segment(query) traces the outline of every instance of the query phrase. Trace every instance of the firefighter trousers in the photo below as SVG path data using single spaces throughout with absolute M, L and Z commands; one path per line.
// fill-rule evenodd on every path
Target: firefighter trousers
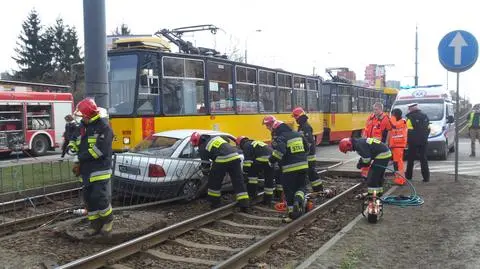
M 403 185 L 405 183 L 404 174 L 405 171 L 403 158 L 404 152 L 404 148 L 391 148 L 393 163 L 394 170 L 398 173 L 395 173 L 394 180 L 395 184 Z
M 96 230 L 101 229 L 103 225 L 113 221 L 113 218 L 111 202 L 111 184 L 110 179 L 102 180 L 94 182 L 89 182 L 90 175 L 86 176 L 82 176 L 84 184 L 83 191 L 83 196 L 86 207 L 88 214 L 87 218 L 90 222 L 91 227 Z
M 385 158 L 387 159 L 374 159 L 374 160 L 371 165 L 368 173 L 367 180 L 368 194 L 372 194 L 374 190 L 375 191 L 377 192 L 377 196 L 381 196 L 383 193 L 383 184 L 385 180 L 384 178 L 384 174 L 389 162 L 390 158 Z
M 318 175 L 315 166 L 316 168 L 316 161 L 309 161 L 308 164 L 309 168 L 308 169 L 308 178 L 314 192 L 322 191 L 323 189 L 323 183 L 321 179 Z
M 240 207 L 248 207 L 249 199 L 243 179 L 241 164 L 241 159 L 237 159 L 232 161 L 223 163 L 213 162 L 212 166 L 210 170 L 208 181 L 208 196 L 212 206 L 216 206 L 220 204 L 221 191 L 222 183 L 224 179 L 226 174 L 228 173 L 236 195 L 236 199 Z
M 274 174 L 274 168 L 269 165 L 268 162 L 261 162 L 255 161 L 250 168 L 247 175 L 248 179 L 247 188 L 249 196 L 252 200 L 256 197 L 256 193 L 258 188 L 258 180 L 260 175 L 263 175 L 264 179 L 264 201 L 271 201 L 272 199 L 274 188 L 274 184 L 273 180 Z
M 283 187 L 289 215 L 294 211 L 294 201 L 298 201 L 302 207 L 305 196 L 305 187 L 306 177 L 308 172 L 307 168 L 303 170 L 299 170 L 285 173 L 281 173 L 281 183 Z

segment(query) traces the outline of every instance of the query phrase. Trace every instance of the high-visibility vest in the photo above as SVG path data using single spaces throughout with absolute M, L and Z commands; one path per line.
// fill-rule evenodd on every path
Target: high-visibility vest
M 390 127 L 388 123 L 389 119 L 387 115 L 383 113 L 380 118 L 377 117 L 373 114 L 368 117 L 366 124 L 366 126 L 363 132 L 363 137 L 371 138 L 375 138 L 381 140 L 382 140 L 384 131 L 389 131 Z
M 389 142 L 390 148 L 405 148 L 407 144 L 407 124 L 405 120 L 403 119 L 397 120 L 392 118 L 391 122 L 392 128 L 390 132 L 390 138 Z

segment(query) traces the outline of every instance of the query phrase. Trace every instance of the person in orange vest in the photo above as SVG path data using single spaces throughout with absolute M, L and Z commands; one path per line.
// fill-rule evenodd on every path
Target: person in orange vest
M 386 143 L 388 133 L 391 129 L 391 123 L 389 118 L 387 114 L 383 112 L 383 104 L 376 102 L 373 106 L 373 113 L 369 116 L 367 120 L 366 125 L 362 133 L 362 138 L 375 138 L 379 140 L 384 143 Z M 361 168 L 361 175 L 363 178 L 367 178 L 368 173 L 370 166 L 366 166 Z
M 407 144 L 407 127 L 406 120 L 402 119 L 402 111 L 399 109 L 393 109 L 391 115 L 392 115 L 391 122 L 392 129 L 389 133 L 389 146 L 391 150 L 393 157 L 392 156 L 394 170 L 398 173 L 395 173 L 394 183 L 398 185 L 404 185 L 406 182 L 404 175 L 405 170 L 404 169 L 403 155 Z

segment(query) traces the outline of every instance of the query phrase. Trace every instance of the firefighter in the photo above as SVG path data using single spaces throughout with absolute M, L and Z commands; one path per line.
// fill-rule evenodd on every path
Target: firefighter
M 96 235 L 100 233 L 107 234 L 111 232 L 113 223 L 113 218 L 111 202 L 111 185 L 110 185 L 112 157 L 112 148 L 113 132 L 106 118 L 102 118 L 99 113 L 99 109 L 94 100 L 90 98 L 86 98 L 78 103 L 76 109 L 75 114 L 82 117 L 79 134 L 75 141 L 71 141 L 69 145 L 77 154 L 73 168 L 73 173 L 77 176 L 81 176 L 83 187 L 83 191 L 84 199 L 88 213 L 87 217 L 90 222 L 90 228 L 85 235 L 90 236 Z
M 249 207 L 249 197 L 243 182 L 241 162 L 241 157 L 236 148 L 230 145 L 225 139 L 220 136 L 201 135 L 200 133 L 194 132 L 191 136 L 190 141 L 193 146 L 199 148 L 199 152 L 202 162 L 202 169 L 204 173 L 208 174 L 208 195 L 212 209 L 220 206 L 221 188 L 223 179 L 228 172 L 236 195 L 237 205 L 244 210 Z
M 357 139 L 353 138 L 343 138 L 339 144 L 339 150 L 344 153 L 351 151 L 356 151 L 361 157 L 356 167 L 359 169 L 366 166 L 371 166 L 367 176 L 367 181 L 368 193 L 360 196 L 362 197 L 373 194 L 375 190 L 379 198 L 383 193 L 384 174 L 392 155 L 390 150 L 386 144 L 375 138 L 361 138 Z
M 280 181 L 281 170 L 279 169 L 274 168 L 274 172 L 275 186 L 274 195 L 275 199 L 279 200 L 283 192 L 283 187 Z M 273 124 L 275 123 L 276 119 L 273 115 L 268 115 L 263 118 L 262 125 L 266 125 L 264 126 L 270 131 L 272 142 L 274 137 L 273 128 Z
M 470 113 L 469 113 L 467 121 L 467 126 L 469 130 L 469 134 L 471 141 L 471 152 L 470 157 L 475 157 L 476 155 L 475 145 L 477 138 L 480 142 L 480 107 L 476 105 Z
M 383 112 L 383 104 L 376 102 L 373 106 L 373 113 L 367 118 L 366 125 L 362 133 L 362 138 L 375 138 L 386 144 L 387 140 L 388 131 L 392 130 L 389 118 L 387 114 Z M 368 166 L 361 168 L 361 173 L 362 177 L 366 178 L 368 174 L 369 167 Z
M 391 124 L 392 128 L 389 134 L 389 144 L 392 154 L 393 164 L 394 170 L 398 173 L 395 173 L 394 183 L 398 185 L 405 185 L 404 170 L 404 166 L 403 157 L 407 142 L 407 129 L 406 120 L 402 119 L 402 111 L 399 109 L 392 110 Z
M 311 183 L 312 188 L 314 192 L 319 192 L 323 190 L 323 182 L 319 177 L 315 169 L 316 163 L 316 143 L 315 139 L 313 135 L 313 129 L 308 122 L 308 117 L 302 107 L 296 107 L 292 112 L 292 116 L 296 121 L 299 126 L 297 131 L 301 133 L 305 138 L 308 143 L 309 150 L 307 158 L 309 167 L 308 172 L 308 177 Z
M 274 168 L 269 164 L 269 158 L 272 152 L 271 148 L 265 143 L 261 141 L 252 140 L 244 136 L 239 136 L 236 140 L 237 146 L 242 150 L 244 155 L 243 168 L 244 173 L 247 173 L 248 180 L 247 189 L 249 197 L 256 197 L 259 174 L 263 172 L 264 180 L 265 178 L 264 189 L 264 196 L 263 203 L 267 205 L 271 203 L 274 189 L 273 182 Z
M 275 121 L 271 127 L 275 135 L 272 142 L 273 152 L 269 159 L 271 163 L 279 162 L 280 169 L 281 169 L 280 181 L 284 189 L 288 212 L 288 216 L 284 221 L 288 222 L 299 217 L 303 214 L 305 195 L 305 183 L 308 170 L 307 154 L 308 150 L 307 144 L 303 136 L 299 133 L 294 131 L 284 123 L 280 121 Z
M 65 158 L 64 157 L 68 150 L 68 146 L 72 138 L 78 137 L 77 130 L 78 132 L 78 125 L 73 116 L 69 114 L 64 117 L 64 118 L 66 122 L 65 129 L 63 134 L 64 142 L 62 145 L 62 151 L 61 158 Z

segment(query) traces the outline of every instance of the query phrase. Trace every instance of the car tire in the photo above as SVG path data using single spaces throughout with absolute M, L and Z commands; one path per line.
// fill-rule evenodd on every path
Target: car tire
M 447 142 L 443 148 L 442 152 L 439 156 L 440 160 L 447 160 L 449 150 Z
M 184 199 L 185 202 L 189 202 L 194 200 L 198 198 L 201 194 L 202 181 L 198 179 L 188 179 L 182 186 L 178 195 L 179 196 L 186 196 Z

